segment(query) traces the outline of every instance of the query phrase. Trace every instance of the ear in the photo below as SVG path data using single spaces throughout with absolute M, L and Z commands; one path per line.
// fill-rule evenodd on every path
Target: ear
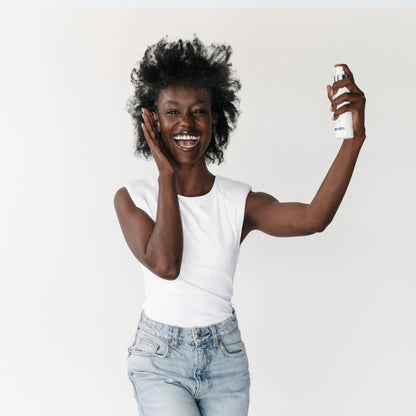
M 215 130 L 217 126 L 218 122 L 218 116 L 217 112 L 213 112 L 212 115 L 212 129 Z

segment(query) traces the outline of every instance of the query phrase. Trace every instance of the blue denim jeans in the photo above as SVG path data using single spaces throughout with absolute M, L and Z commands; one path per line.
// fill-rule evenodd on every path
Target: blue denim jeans
M 133 344 L 128 348 L 128 374 L 134 388 L 134 392 L 140 416 L 244 416 L 248 415 L 250 378 L 248 361 L 244 344 L 242 340 L 234 309 L 232 316 L 217 324 L 206 327 L 194 328 L 184 328 L 168 325 L 152 320 L 142 312 Z

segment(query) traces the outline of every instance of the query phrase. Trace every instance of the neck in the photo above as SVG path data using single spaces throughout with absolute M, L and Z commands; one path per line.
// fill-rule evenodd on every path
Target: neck
M 204 195 L 210 191 L 214 182 L 214 176 L 208 169 L 205 163 L 202 165 L 181 165 L 176 172 L 176 185 L 178 194 L 190 197 Z

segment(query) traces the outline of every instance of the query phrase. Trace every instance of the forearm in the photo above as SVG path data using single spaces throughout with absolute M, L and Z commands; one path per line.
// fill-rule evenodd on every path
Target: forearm
M 156 219 L 153 231 L 148 241 L 145 254 L 149 264 L 152 264 L 152 269 L 160 276 L 169 279 L 175 279 L 179 273 L 182 261 L 183 243 L 183 232 L 176 186 L 176 178 L 174 174 L 164 175 L 160 174 L 158 179 L 159 185 L 158 202 Z
M 307 227 L 317 231 L 323 231 L 329 224 L 335 215 L 348 187 L 360 150 L 366 136 L 358 138 L 344 140 L 340 149 L 325 178 L 312 201 L 308 206 L 306 210 L 306 219 Z

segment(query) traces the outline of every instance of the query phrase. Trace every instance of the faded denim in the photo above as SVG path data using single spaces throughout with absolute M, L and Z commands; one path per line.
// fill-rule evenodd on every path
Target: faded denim
M 244 416 L 248 415 L 250 378 L 248 361 L 244 344 L 242 340 L 234 309 L 232 316 L 224 321 L 208 327 L 194 328 L 182 328 L 168 325 L 152 320 L 142 312 L 133 344 L 128 348 L 128 374 L 134 388 L 134 392 L 140 416 Z

